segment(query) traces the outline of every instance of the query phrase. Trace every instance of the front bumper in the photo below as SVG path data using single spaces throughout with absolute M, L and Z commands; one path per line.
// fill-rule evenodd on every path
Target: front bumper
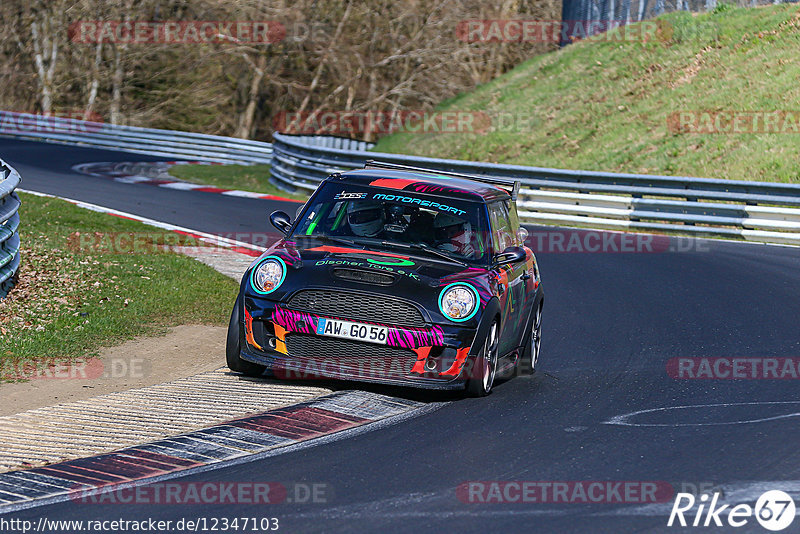
M 265 366 L 277 377 L 296 380 L 335 379 L 445 390 L 464 389 L 471 365 L 469 354 L 477 330 L 455 325 L 427 325 L 421 328 L 401 327 L 379 324 L 389 329 L 386 345 L 316 335 L 316 327 L 321 318 L 352 320 L 346 317 L 333 317 L 290 310 L 277 303 L 260 299 L 246 299 L 243 319 L 244 342 L 241 353 L 243 359 Z

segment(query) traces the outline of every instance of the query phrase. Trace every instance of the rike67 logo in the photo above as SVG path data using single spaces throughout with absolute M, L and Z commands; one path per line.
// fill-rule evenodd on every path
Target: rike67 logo
M 710 497 L 706 494 L 702 494 L 699 498 L 700 504 L 694 512 L 696 500 L 694 495 L 687 493 L 677 493 L 667 525 L 671 527 L 674 525 L 699 527 L 722 526 L 725 521 L 729 527 L 740 527 L 749 523 L 753 516 L 762 527 L 771 531 L 782 531 L 791 525 L 795 517 L 796 509 L 795 504 L 791 496 L 781 490 L 771 490 L 762 494 L 757 500 L 754 508 L 747 504 L 738 504 L 732 507 L 728 504 L 717 506 L 719 494 L 715 493 L 706 510 L 706 502 Z

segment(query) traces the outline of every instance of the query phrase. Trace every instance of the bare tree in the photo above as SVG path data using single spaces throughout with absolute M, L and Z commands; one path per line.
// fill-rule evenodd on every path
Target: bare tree
M 56 87 L 56 71 L 66 33 L 64 26 L 64 2 L 59 0 L 29 4 L 17 1 L 6 3 L 2 6 L 2 20 L 7 21 L 3 28 L 13 36 L 21 62 L 30 66 L 36 78 L 38 96 L 37 100 L 42 113 L 52 113 Z
M 0 41 L 0 98 L 4 108 L 29 109 L 35 105 L 47 111 L 60 107 L 83 109 L 85 118 L 100 113 L 113 122 L 267 139 L 273 131 L 273 118 L 282 112 L 316 113 L 327 110 L 362 112 L 430 109 L 443 100 L 494 78 L 533 54 L 552 50 L 557 43 L 471 43 L 459 39 L 455 30 L 464 19 L 521 18 L 557 20 L 561 5 L 553 0 L 502 0 L 498 5 L 479 0 L 415 0 L 411 2 L 342 0 L 121 0 L 4 0 L 0 5 L 0 14 L 14 40 Z M 207 43 L 170 43 L 82 42 L 68 39 L 69 25 L 84 21 L 277 21 L 287 28 L 286 38 L 268 43 L 238 42 L 229 38 Z

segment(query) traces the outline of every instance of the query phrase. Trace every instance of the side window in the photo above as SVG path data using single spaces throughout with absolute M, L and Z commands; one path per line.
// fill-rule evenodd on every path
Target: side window
M 334 231 L 339 229 L 346 210 L 344 209 L 345 205 L 345 201 L 339 201 L 332 205 L 329 203 L 315 203 L 306 213 L 297 230 L 299 234 L 310 234 L 317 230 L 320 225 L 324 228 L 329 228 Z
M 520 222 L 515 201 L 509 201 L 509 219 L 513 236 L 514 236 L 515 245 L 520 246 L 524 246 L 524 236 L 527 236 L 527 230 L 523 229 L 525 235 L 520 235 Z
M 331 228 L 332 231 L 336 231 L 340 230 L 346 211 L 345 207 L 346 203 L 344 202 L 336 202 L 333 206 L 328 215 L 326 219 L 326 226 Z
M 512 230 L 506 205 L 501 202 L 495 202 L 489 206 L 489 211 L 492 228 L 492 236 L 495 253 L 499 253 L 503 251 L 508 247 L 516 245 L 517 238 Z

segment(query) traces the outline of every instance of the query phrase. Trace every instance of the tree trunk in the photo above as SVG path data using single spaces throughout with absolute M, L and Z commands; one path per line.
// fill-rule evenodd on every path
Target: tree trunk
M 623 0 L 623 6 L 622 10 L 621 17 L 622 24 L 628 24 L 630 21 L 630 4 L 631 0 Z
M 83 116 L 83 120 L 91 120 L 93 111 L 97 96 L 99 85 L 99 69 L 102 57 L 102 41 L 96 44 L 96 51 L 94 64 L 93 66 L 92 79 L 89 85 L 88 97 Z
M 120 124 L 121 118 L 121 109 L 122 87 L 124 80 L 124 71 L 122 63 L 122 54 L 127 45 L 121 44 L 117 44 L 114 48 L 114 70 L 112 76 L 112 97 L 110 105 L 110 120 L 111 124 Z
M 48 33 L 56 30 L 54 22 L 52 17 L 40 26 L 36 21 L 31 23 L 32 40 L 34 49 L 34 58 L 40 89 L 40 104 L 44 115 L 52 112 L 54 74 L 58 56 L 58 41 L 56 36 Z
M 639 6 L 638 21 L 642 22 L 644 15 L 645 15 L 648 3 L 648 0 L 639 0 L 640 2 Z
M 261 83 L 266 71 L 266 57 L 262 54 L 259 58 L 257 66 L 252 66 L 254 71 L 249 90 L 248 103 L 244 112 L 240 114 L 238 125 L 234 137 L 243 139 L 247 139 L 251 136 L 253 129 L 256 108 L 259 95 L 259 90 Z

